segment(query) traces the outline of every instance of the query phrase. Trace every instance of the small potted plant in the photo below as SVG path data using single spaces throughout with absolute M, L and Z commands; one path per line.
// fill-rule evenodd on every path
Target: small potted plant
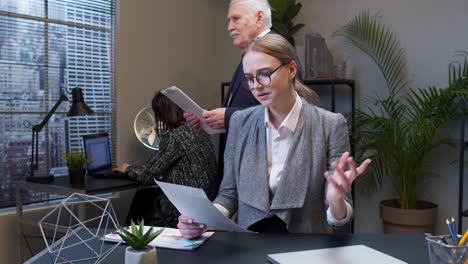
M 148 244 L 160 234 L 165 229 L 161 229 L 153 232 L 153 227 L 149 228 L 145 233 L 144 230 L 144 223 L 143 219 L 136 225 L 132 220 L 130 231 L 122 227 L 118 228 L 120 229 L 119 236 L 130 246 L 126 248 L 125 259 L 125 264 L 153 264 L 157 263 L 156 251 L 155 247 L 148 246 Z
M 75 152 L 65 153 L 64 157 L 66 161 L 68 169 L 70 180 L 71 185 L 78 184 L 84 184 L 84 181 L 89 161 L 84 152 L 80 151 L 73 151 Z

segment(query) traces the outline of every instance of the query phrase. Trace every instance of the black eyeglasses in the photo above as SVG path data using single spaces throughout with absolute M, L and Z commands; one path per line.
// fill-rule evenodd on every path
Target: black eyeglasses
M 279 69 L 283 66 L 288 64 L 290 63 L 284 63 L 280 65 L 272 71 L 270 72 L 266 72 L 260 73 L 255 76 L 246 75 L 245 77 L 247 80 L 249 90 L 253 90 L 254 88 L 254 84 L 255 78 L 259 84 L 263 86 L 267 86 L 270 85 L 271 81 L 271 75 L 272 75 Z

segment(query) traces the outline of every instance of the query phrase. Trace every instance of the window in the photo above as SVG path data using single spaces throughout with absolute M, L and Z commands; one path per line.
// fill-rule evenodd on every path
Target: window
M 86 102 L 97 114 L 91 116 L 67 118 L 68 102 L 63 103 L 49 121 L 47 126 L 39 133 L 39 169 L 35 174 L 47 174 L 54 168 L 66 166 L 63 156 L 65 152 L 82 149 L 82 135 L 100 132 L 107 132 L 113 136 L 114 120 L 113 112 L 115 94 L 114 87 L 114 34 L 115 0 L 0 0 L 0 191 L 0 207 L 15 206 L 16 181 L 24 179 L 29 174 L 31 149 L 31 127 L 41 122 L 44 117 L 63 93 L 70 98 L 70 88 L 82 87 Z M 42 193 L 26 193 L 25 204 L 55 198 Z

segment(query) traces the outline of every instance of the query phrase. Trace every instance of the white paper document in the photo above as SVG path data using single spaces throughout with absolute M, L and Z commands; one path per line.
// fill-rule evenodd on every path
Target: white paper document
M 273 254 L 268 254 L 268 260 L 273 263 L 278 264 L 295 264 L 306 263 L 327 264 L 345 263 L 348 264 L 373 264 L 377 263 L 382 264 L 407 264 L 407 263 L 366 246 L 362 245 L 354 245 L 350 246 L 331 248 L 302 251 L 285 253 Z
M 245 232 L 251 232 L 238 225 L 222 214 L 212 203 L 208 198 L 202 189 L 194 188 L 181 185 L 173 184 L 157 181 L 155 180 L 165 194 L 172 203 L 179 211 L 183 215 L 190 218 L 195 222 L 205 224 L 209 230 Z
M 194 239 L 184 239 L 180 233 L 178 229 L 172 228 L 164 228 L 164 231 L 162 233 L 149 243 L 149 245 L 162 248 L 178 249 L 183 250 L 192 250 L 198 247 L 214 234 L 214 232 L 204 232 L 200 238 Z M 119 242 L 125 243 L 122 239 L 117 232 L 113 232 L 104 236 L 104 241 Z M 144 226 L 144 232 L 147 232 L 151 227 L 149 226 Z M 163 227 L 153 227 L 153 230 L 156 231 Z M 126 229 L 130 231 L 129 227 Z
M 202 118 L 203 110 L 199 105 L 195 102 L 186 94 L 176 86 L 172 86 L 168 88 L 161 91 L 161 92 L 186 112 L 191 112 L 200 119 Z M 209 134 L 223 133 L 226 131 L 223 129 L 216 129 L 212 128 L 205 123 L 200 122 L 202 128 Z

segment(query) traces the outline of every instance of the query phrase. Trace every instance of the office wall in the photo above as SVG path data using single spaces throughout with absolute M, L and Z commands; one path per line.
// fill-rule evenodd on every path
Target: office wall
M 399 38 L 402 46 L 406 52 L 409 77 L 412 87 L 425 87 L 429 85 L 444 86 L 448 84 L 447 66 L 453 59 L 454 52 L 458 50 L 468 50 L 468 36 L 466 29 L 468 22 L 468 17 L 465 12 L 468 8 L 468 1 L 462 0 L 439 1 L 435 0 L 396 0 L 392 1 L 378 0 L 353 0 L 349 1 L 335 0 L 311 0 L 302 2 L 303 6 L 296 22 L 306 23 L 306 27 L 297 38 L 299 50 L 303 49 L 304 43 L 303 34 L 313 32 L 319 33 L 324 37 L 335 58 L 335 63 L 347 62 L 348 77 L 356 79 L 358 104 L 363 106 L 362 102 L 366 99 L 372 98 L 378 93 L 382 94 L 385 90 L 382 84 L 382 78 L 376 68 L 369 60 L 366 55 L 344 43 L 342 39 L 331 38 L 332 33 L 352 19 L 358 12 L 368 9 L 373 13 L 379 13 L 384 23 L 392 28 Z M 439 214 L 437 226 L 437 233 L 446 233 L 445 218 L 457 215 L 458 183 L 457 163 L 452 162 L 457 159 L 457 149 L 447 148 L 438 149 L 429 159 L 429 167 L 441 177 L 429 180 L 423 186 L 421 193 L 422 198 L 437 203 L 439 207 Z M 384 190 L 370 197 L 357 196 L 356 219 L 356 232 L 382 232 L 378 203 L 381 199 L 394 197 L 389 182 L 385 182 Z M 443 136 L 457 137 L 458 128 L 455 122 L 439 133 Z

